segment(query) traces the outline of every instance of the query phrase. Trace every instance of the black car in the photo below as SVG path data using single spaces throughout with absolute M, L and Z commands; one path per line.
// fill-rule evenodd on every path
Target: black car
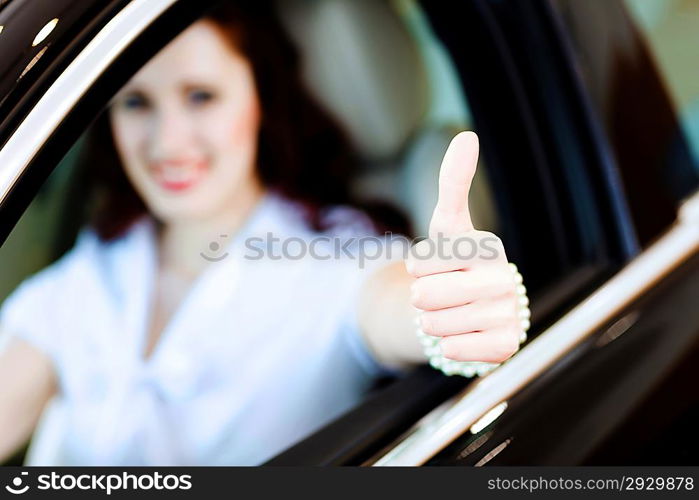
M 423 231 L 436 194 L 416 189 L 435 179 L 440 157 L 454 131 L 473 127 L 481 138 L 483 172 L 476 185 L 476 220 L 502 237 L 510 259 L 519 265 L 531 298 L 532 324 L 527 345 L 500 367 L 483 378 L 448 377 L 424 365 L 403 378 L 380 380 L 363 404 L 268 462 L 275 465 L 645 465 L 698 464 L 699 440 L 693 430 L 699 410 L 699 216 L 699 166 L 692 142 L 646 36 L 622 0 L 587 2 L 568 0 L 462 0 L 455 2 L 360 0 L 281 0 L 275 3 L 306 59 L 309 84 L 344 123 L 364 161 L 356 189 L 392 201 L 408 213 L 418 232 Z M 5 243 L 0 252 L 3 297 L 27 275 L 64 253 L 78 232 L 70 215 L 82 207 L 80 176 L 69 167 L 82 135 L 121 86 L 162 47 L 217 2 L 209 0 L 0 0 L 0 235 Z

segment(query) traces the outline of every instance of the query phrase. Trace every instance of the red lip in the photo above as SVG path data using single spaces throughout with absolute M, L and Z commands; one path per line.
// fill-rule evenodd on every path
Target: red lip
M 170 160 L 153 164 L 151 171 L 154 179 L 160 187 L 168 191 L 175 192 L 180 192 L 188 190 L 197 184 L 202 178 L 209 164 L 205 161 L 177 160 Z M 166 176 L 166 171 L 177 171 L 177 169 L 185 169 L 192 172 L 184 179 L 180 180 L 171 178 L 173 176 Z
M 161 180 L 159 182 L 160 186 L 167 190 L 174 191 L 183 191 L 196 184 L 196 181 L 184 182 L 173 182 Z

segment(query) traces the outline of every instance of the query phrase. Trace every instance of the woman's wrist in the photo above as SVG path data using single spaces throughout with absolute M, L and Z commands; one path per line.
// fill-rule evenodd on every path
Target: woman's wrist
M 418 318 L 416 316 L 417 336 L 423 347 L 424 354 L 431 366 L 436 369 L 440 370 L 447 375 L 460 375 L 465 377 L 482 376 L 496 368 L 501 363 L 496 363 L 472 361 L 458 361 L 444 357 L 439 344 L 441 337 L 432 336 L 422 332 Z M 516 291 L 520 332 L 519 341 L 520 345 L 526 341 L 530 323 L 531 313 L 529 307 L 529 301 L 521 274 L 514 263 L 509 263 L 508 267 L 512 273 Z

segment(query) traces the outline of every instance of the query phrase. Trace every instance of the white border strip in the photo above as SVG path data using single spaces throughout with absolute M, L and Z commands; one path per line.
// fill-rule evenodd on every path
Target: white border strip
M 0 151 L 0 204 L 4 201 L 9 191 L 43 145 L 94 82 L 140 33 L 177 0 L 132 0 L 105 25 L 56 80 L 37 103 Z
M 472 383 L 462 394 L 443 404 L 421 420 L 392 448 L 375 461 L 366 463 L 377 466 L 403 466 L 423 464 L 464 433 L 491 409 L 505 402 L 590 335 L 597 331 L 620 311 L 649 290 L 660 280 L 683 262 L 699 251 L 699 192 L 683 204 L 678 222 L 663 236 L 590 296 L 541 334 L 509 360 L 486 376 Z
M 601 326 L 617 312 L 653 286 L 656 282 L 699 249 L 699 222 L 698 217 L 699 195 L 695 195 L 682 210 L 686 217 L 667 234 L 633 261 L 601 288 L 524 348 L 513 358 L 485 377 L 473 383 L 462 397 L 446 407 L 439 407 L 433 415 L 422 420 L 401 443 L 376 461 L 374 465 L 420 465 L 462 434 L 488 411 L 509 398 Z M 133 0 L 106 25 L 53 83 L 0 151 L 0 203 L 4 200 L 23 171 L 82 96 L 103 72 L 144 29 L 177 0 Z

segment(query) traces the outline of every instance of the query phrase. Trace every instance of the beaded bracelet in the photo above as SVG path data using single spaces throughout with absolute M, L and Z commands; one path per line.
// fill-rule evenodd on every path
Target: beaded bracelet
M 440 338 L 426 334 L 418 327 L 416 332 L 431 366 L 442 371 L 445 375 L 460 375 L 465 377 L 482 376 L 496 368 L 501 363 L 494 363 L 470 361 L 458 361 L 445 358 L 441 353 L 439 342 Z M 520 345 L 527 340 L 527 332 L 530 327 L 530 321 L 531 313 L 529 307 L 529 300 L 526 294 L 526 289 L 523 283 L 523 278 L 514 263 L 509 263 L 508 265 L 513 274 L 518 300 L 521 332 L 520 337 Z

